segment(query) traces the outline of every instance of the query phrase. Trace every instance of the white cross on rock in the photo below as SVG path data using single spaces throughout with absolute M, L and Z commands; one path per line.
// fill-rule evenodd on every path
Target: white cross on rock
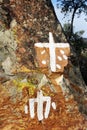
M 58 70 L 56 69 L 61 70 L 67 65 L 69 53 L 70 53 L 70 48 L 69 43 L 55 43 L 54 40 L 53 36 L 51 32 L 49 32 L 49 43 L 36 43 L 35 45 L 37 61 L 39 62 L 39 66 L 42 67 L 42 66 L 45 67 L 49 66 L 48 63 L 49 65 L 50 63 L 50 68 L 52 72 L 56 72 Z M 47 54 L 48 53 L 50 54 Z

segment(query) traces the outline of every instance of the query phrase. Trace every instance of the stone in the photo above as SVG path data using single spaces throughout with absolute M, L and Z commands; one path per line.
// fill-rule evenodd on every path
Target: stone
M 46 101 L 46 106 L 45 113 L 44 114 L 45 118 L 49 118 L 48 117 L 50 110 L 51 98 L 47 96 L 45 97 L 43 96 L 42 91 L 38 92 L 37 93 L 37 99 L 31 99 L 29 100 L 30 102 L 29 101 L 30 105 L 30 112 L 31 118 L 34 118 L 34 102 L 37 102 L 38 103 L 37 108 L 37 114 L 39 122 L 41 120 L 43 120 L 43 102 Z
M 63 77 L 60 77 L 61 74 L 59 70 L 57 73 L 52 73 L 49 75 L 47 75 L 47 77 L 50 81 L 50 83 L 58 89 L 57 93 L 54 93 L 44 86 L 43 95 L 43 97 L 47 97 L 45 96 L 51 97 L 52 101 L 51 105 L 53 109 L 51 109 L 50 114 L 43 114 L 41 118 L 39 117 L 39 121 L 38 122 L 36 115 L 34 119 L 30 118 L 27 113 L 29 113 L 29 108 L 25 105 L 28 104 L 29 106 L 29 99 L 33 99 L 36 100 L 37 98 L 36 92 L 35 90 L 35 95 L 30 96 L 28 89 L 26 91 L 26 84 L 25 87 L 22 91 L 23 91 L 23 95 L 19 96 L 18 91 L 14 92 L 14 85 L 12 85 L 12 78 L 9 82 L 9 84 L 6 83 L 8 82 L 4 82 L 4 86 L 0 87 L 0 92 L 4 91 L 4 93 L 1 93 L 0 96 L 0 127 L 2 130 L 6 129 L 10 130 L 14 128 L 14 130 L 18 129 L 19 130 L 25 130 L 40 129 L 57 130 L 65 129 L 63 130 L 74 129 L 86 129 L 87 127 L 87 121 L 85 121 L 84 116 L 84 115 L 79 112 L 78 109 L 74 110 L 74 109 L 71 111 L 66 113 L 66 109 L 68 105 L 73 106 L 76 104 L 77 108 L 80 104 L 82 104 L 81 100 L 83 100 L 83 95 L 86 93 L 82 93 L 78 94 L 78 89 L 81 84 L 81 80 L 82 80 L 79 76 L 79 71 L 76 70 L 72 76 L 71 70 L 68 76 L 69 67 L 69 65 L 65 67 L 66 72 L 62 71 Z M 39 42 L 42 43 L 49 43 L 48 39 L 48 35 L 51 31 L 53 35 L 55 40 L 55 43 L 63 43 L 67 42 L 62 30 L 59 22 L 56 18 L 54 14 L 53 8 L 47 4 L 49 0 L 23 0 L 25 1 L 21 0 L 20 1 L 16 0 L 10 0 L 10 2 L 9 9 L 11 9 L 11 17 L 13 17 L 13 13 L 17 21 L 17 30 L 16 34 L 18 43 L 18 47 L 16 48 L 22 47 L 26 49 L 25 53 L 20 54 L 21 61 L 19 63 L 19 69 L 21 69 L 21 65 L 26 66 L 26 68 L 30 69 L 27 73 L 24 71 L 20 73 L 16 71 L 15 76 L 10 76 L 16 78 L 16 80 L 21 79 L 22 83 L 26 83 L 27 76 L 30 82 L 30 78 L 34 80 L 30 83 L 32 83 L 36 84 L 37 80 L 34 83 L 35 78 L 31 78 L 30 71 L 33 76 L 33 71 L 35 71 L 35 70 L 31 70 L 29 60 L 31 61 L 35 61 L 36 63 L 34 48 L 34 44 Z M 18 52 L 14 48 L 10 46 L 10 48 L 8 51 L 3 46 L 3 49 L 5 49 L 4 54 L 6 51 L 6 57 L 4 57 L 3 62 L 9 56 L 13 61 L 14 57 L 13 59 L 13 53 L 15 50 L 18 57 Z M 10 42 L 8 44 L 8 40 L 10 41 L 11 37 L 9 39 L 6 38 L 1 41 L 0 39 L 0 47 L 1 45 L 6 45 L 5 47 L 8 47 L 8 45 L 12 45 L 14 42 L 14 40 Z M 64 96 L 63 94 L 63 90 L 66 94 L 67 88 L 69 88 L 69 94 L 71 91 L 71 93 L 76 95 L 74 99 L 70 98 L 68 98 L 69 96 L 70 95 L 66 95 L 66 97 L 70 100 L 65 101 L 65 94 Z M 64 55 L 61 59 L 61 57 L 59 54 L 57 58 L 61 63 L 63 57 L 65 61 L 67 58 L 64 54 L 64 51 L 61 51 L 62 55 Z M 53 80 L 57 79 L 58 84 L 52 83 L 52 78 Z M 79 77 L 79 86 L 73 86 L 72 83 L 76 85 Z M 40 68 L 36 68 L 36 72 L 35 77 L 37 74 L 37 78 L 38 80 L 38 69 Z M 83 106 L 86 111 L 87 105 L 86 101 L 85 106 L 83 102 Z M 47 70 L 50 68 L 52 71 L 52 69 L 49 62 Z M 49 51 L 49 50 L 44 51 L 43 49 L 42 54 L 43 56 L 46 51 L 50 52 Z M 46 65 L 46 61 L 44 60 L 43 60 L 42 64 Z M 8 97 L 7 95 L 8 91 L 10 86 L 10 89 Z M 23 24 L 24 20 L 26 25 L 24 27 Z M 2 89 L 5 87 L 6 88 L 6 92 Z M 35 102 L 35 109 L 37 105 L 37 102 Z M 39 81 L 42 82 L 40 79 L 44 79 L 43 78 L 39 78 Z M 60 68 L 60 64 L 56 67 Z M 37 115 L 37 111 L 33 114 Z M 78 77 L 77 77 L 76 72 L 78 73 Z M 40 77 L 41 77 L 41 73 L 39 76 Z M 76 97 L 77 99 L 77 104 L 76 101 Z M 8 9 L 8 5 L 6 5 L 7 7 Z M 0 36 L 1 40 L 2 36 Z M 25 108 L 25 112 L 24 114 L 24 110 Z M 36 89 L 38 90 L 37 86 Z M 82 108 L 82 106 L 79 107 Z M 31 58 L 29 57 L 32 56 Z M 15 85 L 17 88 L 16 84 Z M 72 91 L 75 90 L 77 91 Z
M 3 1 L 4 0 L 0 0 L 1 4 Z
M 10 28 L 12 29 L 17 26 L 17 24 L 16 19 L 13 19 L 10 24 Z
M 3 69 L 5 69 L 5 72 L 8 73 L 6 68 L 6 65 L 4 64 L 5 63 L 5 60 L 8 62 L 9 61 L 8 65 L 9 64 L 9 67 L 10 67 L 8 70 L 10 71 L 9 73 L 11 73 L 11 70 L 10 69 L 12 64 L 12 69 L 15 66 L 15 63 L 16 63 L 16 54 L 15 54 L 15 51 L 16 51 L 17 45 L 13 32 L 10 29 L 9 30 L 2 30 L 0 31 L 0 66 L 2 70 L 2 66 L 5 67 L 5 68 L 3 68 Z
M 49 115 L 51 106 L 51 97 L 49 96 L 43 96 L 43 94 L 41 90 L 37 92 L 37 98 L 33 98 L 29 99 L 29 103 L 30 117 L 33 118 L 35 117 L 35 111 L 34 104 L 37 103 L 37 116 L 39 121 L 43 120 L 44 118 L 47 119 Z M 29 106 L 25 105 L 25 114 L 28 114 L 28 107 Z M 56 106 L 55 102 L 52 102 L 52 106 L 54 110 L 56 110 Z M 46 102 L 45 111 L 44 110 L 43 106 L 44 102 Z
M 49 43 L 37 43 L 35 44 L 36 56 L 36 60 L 37 58 L 39 68 L 47 68 L 51 70 L 53 72 L 62 72 L 64 71 L 64 67 L 67 66 L 68 62 L 68 57 L 70 54 L 70 47 L 68 43 L 54 43 L 54 41 L 53 36 L 51 32 L 49 32 Z
M 11 74 L 12 66 L 12 62 L 10 58 L 11 57 L 7 57 L 5 61 L 3 62 L 2 63 L 2 67 L 4 70 L 6 74 L 10 75 Z
M 24 108 L 25 114 L 28 114 L 28 106 L 26 104 Z
M 42 86 L 46 85 L 46 84 L 48 81 L 47 77 L 44 75 L 43 76 L 39 84 L 38 85 L 39 90 Z

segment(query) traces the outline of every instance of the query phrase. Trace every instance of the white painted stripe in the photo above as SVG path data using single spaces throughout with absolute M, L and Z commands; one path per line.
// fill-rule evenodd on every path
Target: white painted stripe
M 52 102 L 52 107 L 55 111 L 56 110 L 56 106 L 55 102 Z
M 46 62 L 45 60 L 44 60 L 42 60 L 42 64 L 44 64 L 45 66 Z
M 58 64 L 55 66 L 59 69 L 61 69 L 61 66 Z
M 45 52 L 45 50 L 44 50 L 41 52 L 42 56 Z
M 31 118 L 34 118 L 35 115 L 34 110 L 34 105 L 35 99 L 29 99 L 29 105 L 30 109 L 29 107 L 30 111 L 30 114 Z
M 55 43 L 54 47 L 55 45 L 55 48 L 69 48 L 70 47 L 69 43 Z M 48 43 L 35 43 L 36 48 L 37 47 L 39 47 L 43 48 L 44 47 L 49 48 L 50 44 Z
M 28 106 L 26 104 L 24 108 L 25 114 L 28 114 Z
M 65 55 L 63 55 L 63 58 L 66 60 L 69 58 Z
M 43 95 L 42 91 L 38 92 L 37 93 L 37 104 L 38 102 L 37 107 L 37 113 L 38 119 L 39 121 L 43 120 Z
M 62 57 L 59 56 L 57 57 L 59 61 L 62 61 Z
M 50 67 L 52 72 L 56 72 L 56 59 L 55 48 L 54 44 L 55 46 L 53 36 L 51 32 L 49 32 L 49 46 L 50 60 Z
M 47 97 L 43 97 L 47 103 L 46 104 L 45 112 L 44 115 L 46 119 L 48 118 L 50 110 L 51 104 L 51 97 L 45 96 Z
M 37 47 L 39 47 L 43 48 L 44 47 L 42 43 L 35 43 L 36 48 Z
M 62 50 L 59 51 L 61 52 L 59 53 L 64 54 L 64 51 Z

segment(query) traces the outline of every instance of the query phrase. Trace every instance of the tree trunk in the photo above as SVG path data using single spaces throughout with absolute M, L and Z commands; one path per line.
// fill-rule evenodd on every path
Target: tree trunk
M 75 14 L 77 10 L 76 7 L 73 11 L 71 21 L 71 26 L 70 31 L 70 35 L 69 40 L 71 38 L 74 32 L 73 31 L 74 26 L 73 28 L 73 26 Z

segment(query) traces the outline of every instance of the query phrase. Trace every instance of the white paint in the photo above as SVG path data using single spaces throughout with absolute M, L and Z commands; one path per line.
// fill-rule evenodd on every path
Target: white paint
M 55 66 L 59 69 L 61 69 L 61 66 L 58 64 Z
M 27 83 L 28 82 L 26 78 L 25 77 L 22 81 L 21 79 L 21 83 Z
M 39 47 L 43 48 L 44 46 L 44 44 L 42 43 L 35 43 L 36 48 L 37 47 Z M 46 45 L 45 46 L 46 48 Z
M 43 96 L 42 91 L 38 92 L 37 93 L 37 101 L 38 103 L 37 108 L 37 112 L 38 120 L 43 120 Z
M 59 69 L 61 69 L 61 66 L 60 65 L 56 65 L 56 55 L 55 48 L 65 48 L 69 47 L 68 48 L 70 47 L 68 43 L 56 43 L 55 45 L 54 41 L 53 36 L 51 32 L 49 32 L 49 43 L 36 43 L 35 45 L 36 47 L 45 48 L 43 47 L 48 48 L 49 48 L 50 62 L 50 67 L 52 72 L 56 72 L 56 67 Z M 60 52 L 63 56 L 64 54 L 64 51 L 61 49 Z M 45 59 L 44 61 L 43 59 L 42 64 L 44 64 L 45 66 L 46 63 Z M 61 61 L 62 59 L 59 55 L 58 59 Z M 44 54 L 44 50 L 40 53 L 43 54 Z M 64 59 L 66 58 L 64 55 Z
M 37 102 L 37 114 L 39 122 L 41 119 L 42 121 L 44 117 L 47 118 L 48 118 L 50 110 L 51 104 L 51 97 L 47 96 L 43 96 L 43 95 L 42 91 L 38 91 L 40 92 L 37 92 L 37 98 L 29 99 L 30 115 L 32 119 L 33 118 L 34 118 L 35 115 L 34 110 L 34 103 Z M 44 112 L 43 107 L 43 103 L 46 102 L 46 105 L 45 112 L 43 115 L 43 110 Z
M 52 107 L 55 111 L 56 110 L 56 106 L 55 102 L 52 102 Z
M 55 46 L 55 48 L 65 48 L 70 47 L 69 44 L 70 43 L 57 43 L 53 46 Z M 44 47 L 49 48 L 49 43 L 35 43 L 36 48 L 37 47 L 44 48 Z
M 34 118 L 35 115 L 34 110 L 34 105 L 35 99 L 33 98 L 34 99 L 29 99 L 29 101 L 30 113 L 31 118 Z
M 42 56 L 45 52 L 45 50 L 44 50 L 41 52 Z
M 69 58 L 65 55 L 63 55 L 63 58 L 66 60 Z
M 26 104 L 24 108 L 25 114 L 28 114 L 28 106 Z
M 57 57 L 59 61 L 62 61 L 62 57 L 59 56 Z
M 44 64 L 45 66 L 46 62 L 45 60 L 44 60 L 42 60 L 42 64 Z
M 47 103 L 46 106 L 45 110 L 45 114 L 44 115 L 46 119 L 48 118 L 50 110 L 51 104 L 51 98 L 47 96 L 47 97 L 44 98 Z
M 52 72 L 55 72 L 56 70 L 56 58 L 55 49 L 53 36 L 51 32 L 49 32 L 49 40 L 50 46 L 49 46 L 50 60 L 50 67 Z
M 62 50 L 59 51 L 61 52 L 59 53 L 64 54 L 64 51 Z

